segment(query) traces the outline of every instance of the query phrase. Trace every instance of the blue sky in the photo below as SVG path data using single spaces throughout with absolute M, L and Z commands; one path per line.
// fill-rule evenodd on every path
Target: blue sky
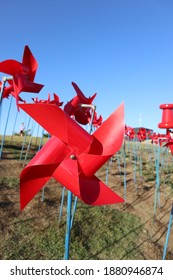
M 142 118 L 142 126 L 154 129 L 157 133 L 162 131 L 158 129 L 158 124 L 161 120 L 162 111 L 158 108 L 161 103 L 173 103 L 173 0 L 62 0 L 51 0 L 47 1 L 39 0 L 31 0 L 27 2 L 22 0 L 8 0 L 8 7 L 4 0 L 1 4 L 1 15 L 0 20 L 1 28 L 0 61 L 8 59 L 14 59 L 21 61 L 25 44 L 29 46 L 39 64 L 35 82 L 44 84 L 44 89 L 38 94 L 39 99 L 46 99 L 48 94 L 57 93 L 64 104 L 75 96 L 75 92 L 71 84 L 72 81 L 77 83 L 86 96 L 90 96 L 97 91 L 95 103 L 98 112 L 105 120 L 123 101 L 125 105 L 125 124 L 135 127 L 140 125 L 140 118 Z M 2 111 L 0 133 L 4 132 L 4 127 L 10 100 L 4 100 Z M 12 131 L 16 111 L 15 100 L 13 102 L 7 130 L 7 134 Z M 18 118 L 16 131 L 18 131 L 21 122 L 27 119 L 22 110 Z M 23 93 L 20 95 L 29 102 L 37 94 Z

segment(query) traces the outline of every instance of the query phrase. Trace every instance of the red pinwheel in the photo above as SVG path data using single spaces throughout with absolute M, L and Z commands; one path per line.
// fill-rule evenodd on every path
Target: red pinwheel
M 167 133 L 165 136 L 166 140 L 165 138 L 165 141 L 163 141 L 164 145 L 165 146 L 169 148 L 170 148 L 170 150 L 173 156 L 173 132 L 169 129 L 168 128 Z
M 169 148 L 170 148 L 172 154 L 173 156 L 173 140 L 171 139 L 169 140 L 168 141 L 164 146 L 165 146 Z
M 151 136 L 151 143 L 154 144 L 158 144 L 158 133 L 157 135 L 155 131 Z
M 139 142 L 146 140 L 146 129 L 144 128 L 140 128 L 138 131 L 137 135 L 138 139 L 138 141 L 141 141 Z
M 0 62 L 0 72 L 2 72 L 13 76 L 13 85 L 16 101 L 17 105 L 18 104 L 20 92 L 24 91 L 25 92 L 31 92 L 38 93 L 42 89 L 43 85 L 35 83 L 34 84 L 34 80 L 38 66 L 37 62 L 35 59 L 28 46 L 25 46 L 24 52 L 23 55 L 22 63 L 19 62 L 11 59 Z
M 103 122 L 101 126 L 91 135 L 61 109 L 53 104 L 36 103 L 38 104 L 19 104 L 19 106 L 42 126 L 48 132 L 53 135 L 43 147 L 23 170 L 20 177 L 20 195 L 21 209 L 23 209 L 52 176 L 55 179 L 86 203 L 90 205 L 99 205 L 123 202 L 124 200 L 115 193 L 94 175 L 97 170 L 111 157 L 119 150 L 122 144 L 124 136 L 124 104 L 120 105 L 118 109 L 113 112 L 107 120 Z
M 4 98 L 8 98 L 11 93 L 12 95 L 13 90 L 14 90 L 12 85 L 9 85 L 11 86 L 5 87 L 3 88 L 2 97 L 1 96 L 2 100 Z M 2 87 L 2 82 L 0 80 L 0 91 Z
M 64 111 L 70 116 L 74 116 L 77 122 L 84 125 L 88 124 L 91 117 L 91 115 L 90 108 L 80 106 L 83 104 L 86 104 L 91 105 L 93 101 L 96 96 L 96 92 L 92 97 L 87 98 L 82 92 L 77 85 L 73 82 L 72 83 L 72 84 L 77 94 L 77 96 L 76 96 L 64 106 Z
M 97 128 L 102 124 L 103 120 L 102 116 L 100 115 L 98 118 L 96 111 L 94 111 L 94 114 L 93 119 L 94 120 L 90 119 L 90 123 L 91 121 L 92 120 L 92 125 Z
M 14 98 L 15 96 L 14 89 L 12 84 L 6 87 L 4 87 L 3 93 L 1 98 L 4 99 L 2 98 L 7 98 L 8 100 L 10 93 Z M 24 102 L 26 102 L 24 100 L 19 97 L 19 101 Z M 2 86 L 2 82 L 0 82 L 0 90 Z
M 126 125 L 125 128 L 125 133 L 129 140 L 133 140 L 135 136 L 135 132 L 134 128 L 131 127 Z
M 43 103 L 50 104 L 54 104 L 58 106 L 62 106 L 63 104 L 63 102 L 60 102 L 60 100 L 58 96 L 58 94 L 57 96 L 54 92 L 53 96 L 54 94 L 54 99 L 52 100 L 50 100 L 50 94 L 48 94 L 48 99 L 46 100 L 38 100 L 38 98 L 33 98 L 31 99 L 35 102 L 33 103 Z

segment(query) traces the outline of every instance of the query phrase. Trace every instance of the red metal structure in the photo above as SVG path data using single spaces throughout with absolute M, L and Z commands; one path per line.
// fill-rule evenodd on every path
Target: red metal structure
M 168 129 L 173 128 L 173 104 L 162 104 L 161 106 L 160 104 L 160 110 L 161 108 L 163 110 L 162 115 L 162 122 L 158 124 L 158 127 L 162 129 Z
M 158 127 L 162 129 L 166 129 L 166 134 L 164 135 L 162 143 L 164 142 L 164 143 L 166 142 L 165 146 L 168 146 L 173 154 L 173 134 L 171 130 L 172 127 L 173 129 L 173 104 L 162 104 L 161 106 L 160 104 L 160 109 L 162 109 L 163 110 L 162 115 L 162 119 L 161 123 L 158 124 Z M 165 140 L 164 138 L 165 136 Z

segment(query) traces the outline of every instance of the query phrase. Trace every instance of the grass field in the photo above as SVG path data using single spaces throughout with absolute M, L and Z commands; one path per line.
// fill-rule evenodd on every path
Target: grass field
M 109 163 L 104 166 L 97 172 L 97 176 L 105 182 L 107 181 L 109 187 L 120 195 L 126 198 L 126 203 L 112 205 L 99 207 L 91 207 L 78 200 L 77 208 L 71 233 L 70 259 L 94 259 L 162 259 L 163 250 L 173 198 L 173 167 L 172 156 L 166 149 L 161 149 L 159 159 L 157 147 L 146 143 L 134 143 L 126 142 L 119 152 L 115 155 Z M 2 157 L 0 161 L 0 214 L 1 218 L 0 227 L 0 259 L 63 259 L 64 253 L 65 230 L 66 224 L 66 198 L 63 207 L 63 214 L 60 221 L 59 217 L 62 189 L 58 182 L 51 179 L 45 188 L 44 201 L 42 201 L 42 194 L 41 190 L 22 212 L 20 211 L 19 190 L 19 183 L 20 173 L 25 166 L 38 150 L 40 139 L 27 137 L 24 144 L 22 137 L 16 136 L 11 140 L 11 135 L 5 138 Z M 170 236 L 166 259 L 173 259 L 173 229 Z M 155 188 L 158 185 L 157 166 L 159 166 L 159 189 Z M 44 144 L 48 139 L 43 139 Z

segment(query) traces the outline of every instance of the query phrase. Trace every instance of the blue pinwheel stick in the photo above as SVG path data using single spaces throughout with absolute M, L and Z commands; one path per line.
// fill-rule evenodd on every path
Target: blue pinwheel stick
M 71 191 L 68 190 L 67 199 L 67 210 L 66 227 L 65 244 L 65 250 L 64 259 L 67 260 L 69 259 L 70 244 L 70 240 L 71 230 L 77 205 L 77 197 L 75 197 L 74 205 L 73 208 L 73 212 L 72 209 L 72 200 L 73 196 L 71 192 Z M 90 127 L 89 132 L 91 135 L 92 131 L 92 126 L 94 115 L 94 111 L 95 113 L 96 106 L 95 106 L 91 104 L 82 104 L 81 106 L 86 108 L 87 107 L 91 108 L 92 109 L 92 113 Z M 62 216 L 62 204 L 61 202 L 61 207 L 60 212 Z M 64 188 L 63 191 L 62 200 L 64 200 Z
M 171 228 L 172 224 L 173 214 L 173 203 L 172 206 L 169 222 L 168 224 L 168 228 L 165 242 L 163 254 L 162 260 L 165 260 L 166 256 L 167 249 L 170 235 Z
M 4 88 L 5 90 L 5 85 L 7 80 L 11 80 L 13 79 L 12 77 L 8 77 L 4 76 L 2 80 L 2 84 L 0 92 L 0 120 L 1 118 L 2 103 Z M 6 132 L 8 121 L 11 108 L 12 101 L 12 97 L 10 103 L 10 104 L 7 117 L 6 123 L 3 136 L 2 139 L 0 153 L 0 160 L 2 157 L 2 153 L 4 142 L 4 140 Z
M 2 85 L 0 91 L 0 107 L 1 105 L 3 97 L 2 99 L 3 96 L 3 94 L 5 87 L 5 85 L 8 80 L 12 80 L 14 78 L 12 76 L 6 77 L 8 76 L 4 76 L 2 79 Z
M 0 119 L 1 121 L 1 117 L 2 105 L 3 94 L 5 87 L 6 81 L 14 79 L 11 76 L 9 77 L 4 76 L 2 79 L 2 83 L 0 91 Z M 4 142 L 4 140 L 6 132 L 8 122 L 10 111 L 11 110 L 12 98 L 11 99 L 9 108 L 6 122 L 4 132 L 1 143 L 0 154 L 0 160 L 2 157 L 2 153 Z
M 0 159 L 2 159 L 2 155 L 4 143 L 6 132 L 9 119 L 11 109 L 12 101 L 13 97 L 11 96 L 10 104 L 9 107 L 6 121 L 4 131 L 2 138 L 0 152 Z

